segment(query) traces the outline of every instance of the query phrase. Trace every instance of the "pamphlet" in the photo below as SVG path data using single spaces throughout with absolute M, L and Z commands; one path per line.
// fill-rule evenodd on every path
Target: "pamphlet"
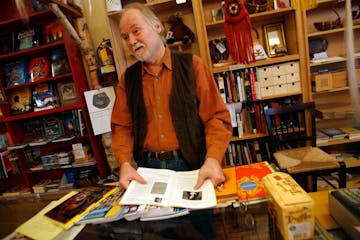
M 136 181 L 132 181 L 129 186 L 120 202 L 123 205 L 134 205 L 147 204 L 161 206 L 179 207 L 193 209 L 199 209 L 210 208 L 216 206 L 216 198 L 214 188 L 210 179 L 207 179 L 199 189 L 195 190 L 194 187 L 197 182 L 199 170 L 187 171 L 175 171 L 167 169 L 156 169 L 139 167 L 137 171 L 146 181 L 146 184 L 142 184 Z

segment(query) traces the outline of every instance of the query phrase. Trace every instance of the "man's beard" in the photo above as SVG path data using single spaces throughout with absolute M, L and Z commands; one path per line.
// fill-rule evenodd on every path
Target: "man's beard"
M 145 45 L 141 43 L 138 43 L 132 47 L 132 51 L 134 55 L 135 58 L 142 62 L 143 62 L 149 59 L 150 55 L 150 52 L 147 50 L 146 49 Z M 139 54 L 136 50 L 140 48 L 141 48 L 143 49 L 140 49 L 140 53 Z

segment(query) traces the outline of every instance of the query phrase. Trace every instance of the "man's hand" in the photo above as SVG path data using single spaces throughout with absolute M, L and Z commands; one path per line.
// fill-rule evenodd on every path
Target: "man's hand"
M 223 173 L 222 168 L 219 162 L 214 158 L 207 158 L 206 160 L 200 169 L 198 178 L 197 183 L 194 188 L 195 190 L 200 188 L 204 182 L 205 180 L 209 178 L 215 187 L 221 184 L 225 181 L 225 177 Z
M 119 183 L 123 188 L 127 189 L 131 181 L 134 180 L 138 181 L 140 183 L 145 184 L 146 182 L 137 172 L 136 170 L 130 163 L 126 162 L 121 164 L 119 172 L 120 180 L 119 178 Z

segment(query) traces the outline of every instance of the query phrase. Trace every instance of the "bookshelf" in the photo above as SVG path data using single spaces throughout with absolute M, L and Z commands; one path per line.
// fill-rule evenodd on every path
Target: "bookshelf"
M 350 127 L 359 125 L 359 120 L 356 111 L 356 103 L 352 102 L 351 91 L 359 92 L 358 87 L 360 74 L 358 70 L 360 62 L 359 56 L 360 48 L 359 33 L 360 35 L 360 23 L 359 19 L 352 19 L 352 27 L 348 30 L 353 33 L 354 39 L 353 46 L 350 46 L 346 41 L 347 30 L 346 25 L 346 4 L 351 2 L 351 10 L 355 12 L 358 8 L 358 2 L 354 1 L 345 1 L 325 0 L 319 2 L 316 8 L 308 10 L 303 14 L 305 34 L 305 40 L 306 48 L 309 53 L 311 48 L 310 42 L 320 39 L 327 41 L 327 48 L 326 52 L 328 59 L 321 61 L 313 61 L 313 57 L 308 54 L 306 57 L 307 75 L 308 81 L 314 85 L 322 81 L 324 87 L 310 89 L 309 94 L 309 98 L 315 102 L 318 115 L 316 125 L 317 129 L 326 128 L 335 128 Z M 349 139 L 345 138 L 318 144 L 318 146 L 327 152 L 354 152 L 357 148 L 359 139 Z M 350 78 L 347 66 L 349 61 L 347 55 L 350 48 L 353 48 L 355 69 L 357 73 L 357 77 Z M 341 24 L 332 29 L 322 30 L 315 27 L 315 22 L 327 22 L 335 21 L 339 16 Z M 348 168 L 351 165 L 346 164 Z
M 90 158 L 95 160 L 94 164 L 80 168 L 97 170 L 101 178 L 108 175 L 110 170 L 107 162 L 105 153 L 100 136 L 94 136 L 91 125 L 84 97 L 83 92 L 89 90 L 89 87 L 84 68 L 80 51 L 77 45 L 65 28 L 61 28 L 61 37 L 57 41 L 46 43 L 44 33 L 42 32 L 46 24 L 57 20 L 55 15 L 51 11 L 47 9 L 35 11 L 31 0 L 25 0 L 28 19 L 22 19 L 16 8 L 15 0 L 6 0 L 0 2 L 0 7 L 7 10 L 0 17 L 0 23 L 1 35 L 12 34 L 24 29 L 28 29 L 37 26 L 41 29 L 39 43 L 20 50 L 12 49 L 6 52 L 1 52 L 0 56 L 1 76 L 1 85 L 8 102 L 1 104 L 2 117 L 0 119 L 0 123 L 1 133 L 6 133 L 8 140 L 8 146 L 16 145 L 24 142 L 28 135 L 33 136 L 23 127 L 28 123 L 35 120 L 43 120 L 50 117 L 55 117 L 59 119 L 59 125 L 48 131 L 62 131 L 63 135 L 69 130 L 73 137 L 67 138 L 63 141 L 49 142 L 45 144 L 37 146 L 42 156 L 63 151 L 72 151 L 73 144 L 80 144 L 87 147 L 85 152 L 89 154 Z M 40 80 L 34 81 L 27 81 L 22 84 L 8 85 L 6 81 L 8 77 L 6 73 L 5 66 L 10 62 L 21 59 L 27 61 L 37 57 L 49 58 L 51 62 L 50 68 L 59 68 L 65 66 L 67 67 L 65 72 L 61 71 L 56 75 L 50 73 Z M 0 179 L 0 187 L 3 189 L 9 188 L 14 185 L 24 183 L 29 189 L 39 181 L 46 178 L 53 179 L 60 179 L 63 173 L 65 168 L 57 167 L 46 169 L 42 168 L 35 170 L 31 170 L 29 160 L 25 153 L 34 147 L 27 146 L 23 148 L 11 150 L 18 156 L 18 163 L 21 169 L 21 174 L 16 174 L 6 178 Z M 30 99 L 31 105 L 31 111 L 15 114 L 11 113 L 11 101 L 10 97 L 12 92 L 24 88 L 29 88 L 33 91 L 37 85 L 45 83 L 48 84 L 53 84 L 56 95 L 56 104 L 52 107 L 41 109 L 34 111 L 32 98 Z M 58 85 L 63 86 L 63 82 L 65 84 L 73 83 L 72 87 L 75 91 L 76 101 L 61 102 L 59 98 Z M 53 65 L 58 59 L 51 59 L 53 52 L 60 49 L 65 52 L 65 57 L 60 59 L 62 62 L 64 58 L 68 63 L 61 62 L 61 65 Z M 73 114 L 73 124 L 76 130 L 67 129 L 67 125 L 63 120 L 66 113 Z M 43 104 L 47 104 L 46 98 L 39 101 Z M 28 71 L 25 67 L 23 71 Z

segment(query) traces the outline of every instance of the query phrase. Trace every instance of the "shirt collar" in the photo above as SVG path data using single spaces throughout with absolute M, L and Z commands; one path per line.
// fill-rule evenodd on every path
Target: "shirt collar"
M 172 70 L 171 57 L 171 52 L 168 46 L 165 49 L 165 53 L 162 59 L 162 64 L 167 68 L 170 70 Z M 147 68 L 144 63 L 142 63 L 142 67 L 143 71 L 142 73 L 143 75 L 147 72 Z

